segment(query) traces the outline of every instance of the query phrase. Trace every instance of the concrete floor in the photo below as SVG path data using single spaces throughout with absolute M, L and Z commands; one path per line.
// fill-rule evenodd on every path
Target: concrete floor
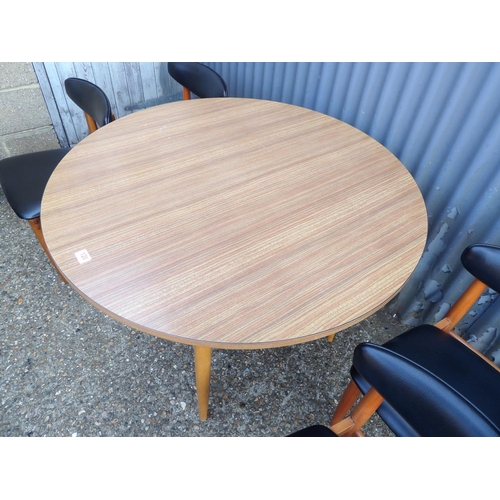
M 206 422 L 199 421 L 195 388 L 192 347 L 163 340 L 134 330 L 106 316 L 83 299 L 69 286 L 62 283 L 26 222 L 16 218 L 0 189 L 0 436 L 283 436 L 313 423 L 327 424 L 348 380 L 353 348 L 361 341 L 384 342 L 406 329 L 387 307 L 357 325 L 337 334 L 332 344 L 323 339 L 300 345 L 266 350 L 240 351 L 214 350 L 208 418 Z M 364 428 L 368 436 L 392 436 L 391 432 L 376 415 Z

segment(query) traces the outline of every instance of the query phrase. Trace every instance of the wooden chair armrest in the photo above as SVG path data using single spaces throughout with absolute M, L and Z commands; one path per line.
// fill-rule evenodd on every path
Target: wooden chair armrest
M 472 283 L 463 293 L 451 308 L 443 319 L 437 323 L 435 326 L 446 332 L 450 332 L 475 303 L 487 287 L 488 286 L 476 278 Z
M 456 334 L 453 330 L 456 325 L 460 320 L 476 302 L 487 287 L 488 286 L 476 278 L 455 303 L 442 320 L 435 324 L 436 327 L 451 335 L 456 339 L 473 351 L 499 372 L 500 368 L 466 341 L 460 336 Z

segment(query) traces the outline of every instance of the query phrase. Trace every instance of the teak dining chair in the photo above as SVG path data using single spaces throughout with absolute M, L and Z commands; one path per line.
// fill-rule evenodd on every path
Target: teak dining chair
M 207 66 L 197 62 L 168 62 L 168 72 L 173 79 L 183 86 L 183 99 L 187 100 L 191 99 L 191 93 L 200 98 L 228 97 L 228 89 L 225 81 L 217 72 Z
M 51 175 L 59 163 L 70 150 L 69 147 L 19 155 L 0 160 L 0 184 L 9 204 L 18 217 L 28 221 L 37 238 L 50 260 L 54 264 L 48 251 L 42 231 L 40 219 L 41 204 L 44 191 Z M 97 86 L 85 80 L 77 78 L 70 78 L 65 81 L 65 87 L 71 99 L 85 112 L 90 133 L 114 119 L 108 99 L 104 92 Z M 60 277 L 66 282 L 63 276 Z
M 500 293 L 500 246 L 476 244 L 466 248 L 461 256 L 462 264 L 476 278 L 437 325 L 420 325 L 396 337 L 381 346 L 367 342 L 359 344 L 355 349 L 351 371 L 351 380 L 342 397 L 331 420 L 330 427 L 319 425 L 312 426 L 294 433 L 293 437 L 318 436 L 363 436 L 362 427 L 376 411 L 396 436 L 500 436 L 500 368 L 452 331 L 467 311 L 472 307 L 487 287 Z

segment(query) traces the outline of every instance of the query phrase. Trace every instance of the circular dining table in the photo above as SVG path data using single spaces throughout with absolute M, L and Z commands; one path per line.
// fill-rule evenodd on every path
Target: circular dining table
M 281 347 L 329 337 L 369 316 L 390 301 L 402 288 L 422 256 L 427 234 L 427 217 L 423 198 L 412 176 L 399 160 L 380 143 L 359 130 L 330 116 L 294 105 L 263 100 L 239 98 L 218 98 L 183 101 L 156 106 L 118 119 L 86 137 L 65 156 L 49 180 L 42 200 L 41 223 L 47 247 L 59 271 L 73 288 L 97 308 L 130 327 L 161 338 L 194 346 L 196 387 L 201 421 L 207 417 L 212 349 L 255 349 Z

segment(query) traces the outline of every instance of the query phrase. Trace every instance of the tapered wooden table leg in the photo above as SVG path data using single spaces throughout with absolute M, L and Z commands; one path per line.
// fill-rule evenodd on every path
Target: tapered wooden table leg
M 195 373 L 200 419 L 204 422 L 207 418 L 210 383 L 211 357 L 211 348 L 194 346 Z

